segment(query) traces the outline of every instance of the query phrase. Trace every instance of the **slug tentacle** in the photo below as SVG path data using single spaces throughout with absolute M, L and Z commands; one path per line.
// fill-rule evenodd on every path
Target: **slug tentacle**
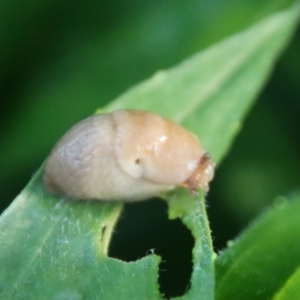
M 214 173 L 215 163 L 211 161 L 210 157 L 211 157 L 209 153 L 205 152 L 201 158 L 200 158 L 198 166 L 187 180 L 186 183 L 192 195 L 193 194 L 198 194 L 198 189 L 199 187 L 203 189 L 206 194 L 209 190 L 209 186 L 208 183 L 213 179 Z

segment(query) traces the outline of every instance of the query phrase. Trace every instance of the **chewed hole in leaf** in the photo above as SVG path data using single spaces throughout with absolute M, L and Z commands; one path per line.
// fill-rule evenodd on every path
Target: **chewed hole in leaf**
M 124 211 L 117 225 L 110 245 L 109 256 L 126 261 L 134 261 L 145 256 L 153 253 L 162 257 L 161 258 L 159 277 L 160 292 L 167 298 L 179 296 L 185 294 L 189 287 L 192 270 L 192 249 L 194 245 L 194 240 L 190 232 L 182 223 L 179 219 L 169 221 L 167 213 L 167 205 L 164 201 L 158 200 L 151 200 L 151 201 L 129 204 L 125 205 Z

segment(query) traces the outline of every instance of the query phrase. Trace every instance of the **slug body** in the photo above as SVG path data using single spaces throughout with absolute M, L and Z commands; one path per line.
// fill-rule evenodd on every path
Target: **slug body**
M 43 179 L 47 189 L 54 193 L 68 196 L 77 199 L 91 199 L 129 201 L 142 200 L 159 194 L 176 186 L 187 186 L 193 194 L 197 192 L 199 186 L 208 192 L 208 183 L 213 177 L 215 164 L 210 160 L 209 154 L 204 151 L 195 135 L 187 131 L 176 123 L 149 112 L 134 110 L 118 110 L 111 113 L 91 116 L 72 127 L 57 143 L 46 162 Z

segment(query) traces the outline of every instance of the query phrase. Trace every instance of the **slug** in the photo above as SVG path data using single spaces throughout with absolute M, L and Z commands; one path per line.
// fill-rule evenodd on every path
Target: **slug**
M 208 184 L 213 178 L 215 164 L 211 161 L 210 156 L 202 147 L 196 136 L 174 122 L 150 112 L 135 110 L 118 110 L 110 113 L 94 115 L 83 120 L 75 125 L 59 140 L 46 161 L 43 173 L 43 180 L 46 187 L 51 193 L 67 196 L 74 199 L 95 199 L 107 201 L 132 201 L 143 200 L 155 196 L 176 186 L 183 186 L 188 188 L 192 194 L 197 194 L 199 187 L 208 192 Z

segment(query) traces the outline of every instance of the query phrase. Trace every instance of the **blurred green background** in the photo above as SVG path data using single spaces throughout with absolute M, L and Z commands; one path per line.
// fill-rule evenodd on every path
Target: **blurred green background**
M 87 1 L 29 0 L 25 2 L 13 0 L 2 0 L 0 6 L 0 171 L 0 211 L 4 210 L 25 185 L 44 160 L 55 142 L 71 125 L 94 112 L 98 108 L 108 103 L 127 89 L 161 69 L 169 68 L 186 57 L 248 27 L 267 16 L 286 7 L 296 1 L 278 0 L 202 0 L 167 0 Z M 208 210 L 216 252 L 227 246 L 226 242 L 236 236 L 257 214 L 270 205 L 276 196 L 287 194 L 299 188 L 300 144 L 299 128 L 300 120 L 300 28 L 297 34 L 278 62 L 270 79 L 245 121 L 244 125 L 229 154 L 218 168 L 208 196 Z M 168 295 L 179 295 L 187 287 L 191 266 L 190 260 L 193 241 L 188 231 L 180 222 L 167 220 L 166 204 L 160 201 L 150 201 L 125 206 L 125 211 L 117 227 L 111 249 L 112 256 L 128 260 L 133 260 L 143 256 L 151 249 L 162 256 L 164 261 L 160 275 L 162 290 Z

